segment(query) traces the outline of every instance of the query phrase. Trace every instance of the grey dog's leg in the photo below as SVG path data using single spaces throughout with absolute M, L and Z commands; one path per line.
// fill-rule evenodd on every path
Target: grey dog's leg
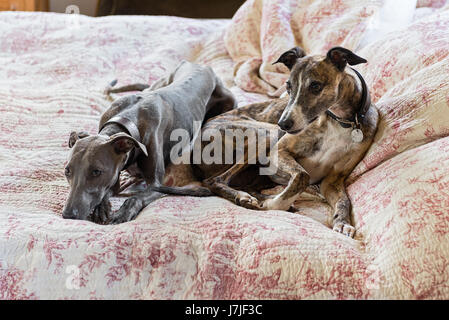
M 144 174 L 148 186 L 157 185 L 161 185 L 160 181 L 162 181 L 165 174 L 165 163 L 163 155 L 162 137 L 159 135 L 154 137 L 148 144 L 148 149 L 155 151 L 149 154 L 145 159 L 138 163 Z M 149 186 L 146 190 L 131 197 L 126 200 L 125 201 L 117 212 L 113 214 L 109 222 L 112 224 L 116 224 L 130 221 L 136 218 L 141 211 L 149 204 L 165 195 L 165 194 L 153 191 Z
M 127 222 L 135 219 L 139 214 L 147 205 L 156 200 L 164 196 L 164 194 L 147 190 L 143 192 L 129 198 L 124 202 L 120 208 L 111 218 L 109 222 L 111 224 L 117 224 Z
M 96 207 L 91 216 L 92 223 L 93 222 L 99 224 L 107 224 L 110 218 L 111 206 L 109 199 L 112 194 L 112 192 L 108 192 L 104 197 L 101 203 Z

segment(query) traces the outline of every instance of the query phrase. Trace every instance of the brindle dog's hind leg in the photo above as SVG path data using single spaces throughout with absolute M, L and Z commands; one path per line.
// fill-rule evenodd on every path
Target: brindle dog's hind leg
M 320 187 L 320 191 L 332 208 L 334 212 L 332 219 L 333 230 L 344 234 L 350 237 L 353 237 L 355 232 L 355 228 L 351 225 L 350 220 L 351 203 L 348 197 L 345 189 L 344 182 L 345 178 L 341 176 L 333 175 L 329 175 L 322 181 Z
M 246 192 L 236 190 L 229 186 L 229 184 L 232 178 L 243 170 L 248 165 L 245 163 L 243 164 L 236 164 L 231 167 L 221 175 L 209 178 L 203 181 L 203 184 L 216 194 L 237 204 L 250 209 L 260 209 L 259 203 L 257 199 Z

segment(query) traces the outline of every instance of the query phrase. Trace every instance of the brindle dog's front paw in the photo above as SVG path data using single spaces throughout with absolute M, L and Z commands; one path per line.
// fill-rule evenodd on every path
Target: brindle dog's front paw
M 114 213 L 109 222 L 111 224 L 118 224 L 130 221 L 134 219 L 139 213 L 141 208 L 141 201 L 139 198 L 135 197 L 131 197 L 126 200 L 125 201 L 120 208 L 116 213 Z
M 355 228 L 348 223 L 346 222 L 335 222 L 334 225 L 333 230 L 337 232 L 341 233 L 349 237 L 353 238 L 355 233 Z
M 249 209 L 260 210 L 261 208 L 258 199 L 245 192 L 239 191 L 241 192 L 238 192 L 235 198 L 235 202 L 236 204 Z
M 268 199 L 263 202 L 262 205 L 262 209 L 265 210 L 288 210 L 290 207 L 290 203 L 286 201 L 285 202 L 279 201 L 279 199 L 275 197 L 275 198 Z

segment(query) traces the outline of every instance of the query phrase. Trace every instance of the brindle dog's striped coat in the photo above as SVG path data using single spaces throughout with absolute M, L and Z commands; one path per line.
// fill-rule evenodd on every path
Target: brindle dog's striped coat
M 346 66 L 367 62 L 349 50 L 339 47 L 331 49 L 326 56 L 306 56 L 301 48 L 297 47 L 284 53 L 278 60 L 289 68 L 291 72 L 287 85 L 288 97 L 249 105 L 218 116 L 207 122 L 203 129 L 216 128 L 224 135 L 225 129 L 266 129 L 281 128 L 285 133 L 277 144 L 278 156 L 271 159 L 276 162 L 278 172 L 269 178 L 276 183 L 287 186 L 282 192 L 271 198 L 263 198 L 245 188 L 247 178 L 239 182 L 239 176 L 248 173 L 247 156 L 245 163 L 232 165 L 202 164 L 195 166 L 199 170 L 205 186 L 216 194 L 248 208 L 267 210 L 275 209 L 288 210 L 299 195 L 311 184 L 319 184 L 321 193 L 333 209 L 333 230 L 352 237 L 356 231 L 350 222 L 351 204 L 345 190 L 344 181 L 364 155 L 371 144 L 376 131 L 378 120 L 378 111 L 369 101 L 366 112 L 358 119 L 360 129 L 363 133 L 363 142 L 354 142 L 351 137 L 352 127 L 344 128 L 342 122 L 354 123 L 356 114 L 360 111 L 363 93 L 362 81 L 352 69 Z M 163 188 L 162 192 L 177 193 L 175 188 Z M 246 143 L 258 143 L 253 140 Z

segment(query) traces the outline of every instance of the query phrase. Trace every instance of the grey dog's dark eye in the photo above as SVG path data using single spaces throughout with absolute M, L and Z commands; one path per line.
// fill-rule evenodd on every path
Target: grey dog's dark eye
M 65 167 L 65 176 L 69 176 L 71 172 L 69 167 Z
M 316 81 L 313 81 L 310 85 L 309 87 L 310 91 L 313 91 L 311 92 L 317 94 L 321 92 L 323 88 L 323 85 L 320 83 Z
M 91 173 L 93 177 L 97 177 L 101 175 L 102 173 L 102 171 L 97 169 L 92 170 L 92 173 Z

